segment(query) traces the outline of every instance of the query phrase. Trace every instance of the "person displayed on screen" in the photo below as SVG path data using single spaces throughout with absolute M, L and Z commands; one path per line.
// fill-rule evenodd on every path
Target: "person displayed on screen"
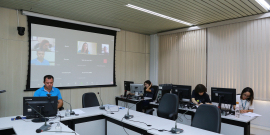
M 81 50 L 78 51 L 78 53 L 81 53 L 90 54 L 90 53 L 88 49 L 88 44 L 86 43 L 84 43 L 81 49 Z
M 241 93 L 241 95 L 236 95 L 236 102 L 240 103 L 239 104 L 240 113 L 244 113 L 253 112 L 254 108 L 253 100 L 254 98 L 254 93 L 252 89 L 253 88 L 247 87 L 243 89 Z M 233 107 L 235 110 L 235 105 Z
M 54 87 L 53 88 L 54 78 L 52 75 L 47 75 L 45 76 L 44 77 L 44 86 L 39 89 L 35 91 L 34 96 L 35 97 L 47 97 L 47 94 L 51 94 L 51 96 L 57 96 L 58 98 L 58 105 L 57 107 L 58 109 L 62 107 L 63 106 L 63 102 L 61 94 L 59 89 Z
M 205 92 L 207 92 L 207 88 L 202 84 L 198 84 L 195 88 L 196 89 L 192 91 L 192 101 L 193 103 L 198 105 L 205 104 L 211 104 L 211 101 L 209 95 Z
M 108 54 L 109 53 L 107 47 L 105 46 L 104 45 L 103 50 L 104 54 Z
M 37 58 L 32 60 L 31 61 L 31 65 L 50 65 L 49 61 L 48 61 L 44 59 L 45 53 L 44 51 L 37 51 Z
M 49 49 L 51 46 L 48 40 L 42 40 L 42 41 L 39 45 L 39 50 L 42 51 L 50 51 L 48 52 L 52 51 Z

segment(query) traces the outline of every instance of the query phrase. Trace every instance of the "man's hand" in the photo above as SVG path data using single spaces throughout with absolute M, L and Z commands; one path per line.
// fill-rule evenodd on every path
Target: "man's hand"
M 59 100 L 58 101 L 58 106 L 57 107 L 58 109 L 62 107 L 63 105 L 63 100 L 61 99 Z

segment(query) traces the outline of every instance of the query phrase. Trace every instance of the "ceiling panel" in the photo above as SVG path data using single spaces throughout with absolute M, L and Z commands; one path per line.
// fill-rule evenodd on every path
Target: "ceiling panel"
M 145 34 L 151 34 L 188 27 L 187 25 L 179 23 L 156 16 L 127 7 L 124 5 L 130 4 L 156 12 L 162 14 L 187 22 L 195 25 L 199 25 L 226 20 L 244 17 L 268 12 L 254 0 L 176 0 L 116 0 L 112 1 L 98 0 L 85 1 L 41 0 L 25 0 L 21 1 L 15 0 L 0 0 L 0 6 L 3 7 L 15 9 L 22 9 L 26 11 L 34 12 L 58 17 L 91 23 L 113 27 L 116 27 L 125 30 Z M 270 0 L 265 1 L 270 2 Z

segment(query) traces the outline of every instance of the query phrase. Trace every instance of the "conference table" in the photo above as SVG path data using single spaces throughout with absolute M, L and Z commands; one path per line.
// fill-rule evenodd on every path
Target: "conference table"
M 119 106 L 115 106 L 110 108 L 111 111 L 101 110 L 97 107 L 82 108 L 78 109 L 74 109 L 75 112 L 79 111 L 81 112 L 78 116 L 72 115 L 68 117 L 54 119 L 49 122 L 60 122 L 61 128 L 62 126 L 62 131 L 76 132 L 79 135 L 125 135 L 127 134 L 132 135 L 142 135 L 140 134 L 149 135 L 170 135 L 173 133 L 167 132 L 175 125 L 175 121 L 170 120 L 151 115 L 150 115 L 132 110 L 129 110 L 129 114 L 134 116 L 134 118 L 127 120 L 123 118 L 126 113 L 128 109 L 126 108 L 119 109 Z M 55 132 L 48 132 L 36 133 L 36 129 L 37 129 L 45 123 L 34 123 L 29 120 L 19 120 L 11 121 L 11 118 L 14 118 L 15 116 L 7 117 L 0 118 L 0 134 L 7 135 L 12 134 L 23 135 L 27 135 L 44 134 L 42 135 L 60 134 Z M 182 124 L 178 123 L 177 122 L 177 126 L 184 130 L 183 135 L 193 134 L 208 135 L 217 135 L 217 133 L 212 132 Z M 55 126 L 58 124 L 53 124 L 51 129 L 48 131 L 55 131 Z M 64 116 L 65 111 L 60 111 L 61 116 Z M 60 133 L 63 135 L 70 135 L 73 133 Z M 157 130 L 164 130 L 161 132 Z
M 240 114 L 240 118 L 237 118 L 233 115 L 226 115 L 228 116 L 221 115 L 221 123 L 222 121 L 221 129 L 221 133 L 225 135 L 237 134 L 242 135 L 250 135 L 250 122 L 258 117 L 252 117 L 241 115 Z M 179 113 L 183 114 L 184 113 L 188 114 L 186 115 L 191 115 L 191 120 L 192 120 L 196 112 L 196 109 L 192 109 L 184 108 L 179 107 L 178 112 Z M 158 108 L 158 103 L 154 102 L 149 103 L 151 104 L 153 108 Z

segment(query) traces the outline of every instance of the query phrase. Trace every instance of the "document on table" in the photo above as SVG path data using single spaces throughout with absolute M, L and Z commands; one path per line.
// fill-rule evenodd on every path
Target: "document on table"
M 242 115 L 251 117 L 260 116 L 262 115 L 260 115 L 255 113 L 249 112 L 247 113 L 243 113 Z
M 115 107 L 116 105 L 115 105 L 106 104 L 102 106 L 109 107 L 107 106 L 111 107 Z
M 81 114 L 85 113 L 85 112 L 79 109 L 73 109 L 72 111 L 76 112 L 74 113 L 77 114 Z

